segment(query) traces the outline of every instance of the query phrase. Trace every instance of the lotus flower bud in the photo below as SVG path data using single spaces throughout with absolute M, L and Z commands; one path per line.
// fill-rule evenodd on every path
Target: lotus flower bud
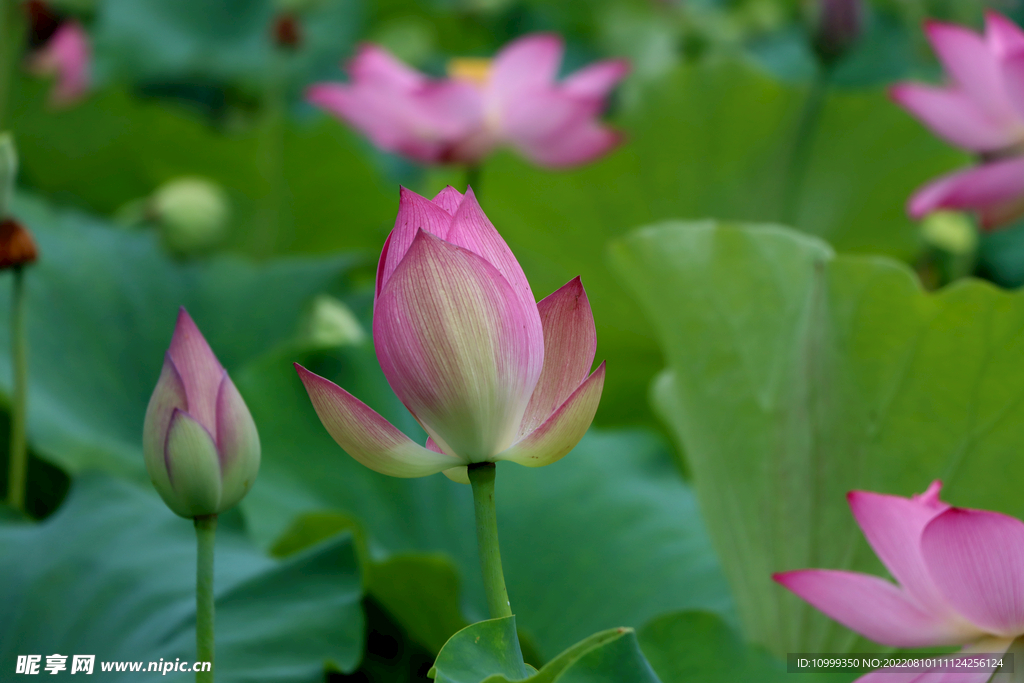
M 323 294 L 314 298 L 303 341 L 316 348 L 328 348 L 361 344 L 366 338 L 366 334 L 355 315 L 344 303 L 329 295 Z
M 90 66 L 92 59 L 88 35 L 84 29 L 76 22 L 71 21 L 61 25 L 46 44 L 30 58 L 29 69 L 37 75 L 55 76 L 56 80 L 50 98 L 51 104 L 56 107 L 68 106 L 84 98 L 88 91 L 90 82 Z
M 826 63 L 833 62 L 845 54 L 860 38 L 864 30 L 866 8 L 863 0 L 818 0 L 815 13 L 813 42 L 815 50 L 822 61 Z
M 970 220 L 964 213 L 952 211 L 937 211 L 928 215 L 922 223 L 921 230 L 923 238 L 928 244 L 955 255 L 971 254 L 977 249 L 978 241 L 978 236 L 975 229 Z
M 216 244 L 224 238 L 230 215 L 229 200 L 219 185 L 203 178 L 193 177 L 182 177 L 166 183 L 157 190 L 152 199 L 152 210 L 160 224 L 165 243 L 170 250 L 180 255 L 204 250 Z
M 299 374 L 326 429 L 351 456 L 375 471 L 398 477 L 418 477 L 442 471 L 453 480 L 468 483 L 467 465 L 504 459 L 535 468 L 552 463 L 571 451 L 592 422 L 602 393 L 605 370 L 603 363 L 591 374 L 596 347 L 596 332 L 589 301 L 578 277 L 537 303 L 520 264 L 479 205 L 471 189 L 464 195 L 449 186 L 432 201 L 403 189 L 395 226 L 384 246 L 378 266 L 372 337 L 381 367 L 393 390 L 430 436 L 424 447 L 414 442 L 344 389 L 298 366 Z
M 159 380 L 150 400 L 144 423 L 143 447 L 147 469 L 154 485 L 167 505 L 178 515 L 188 518 L 218 514 L 236 505 L 249 491 L 258 472 L 260 461 L 260 443 L 255 424 L 241 396 L 187 312 L 181 309 Z

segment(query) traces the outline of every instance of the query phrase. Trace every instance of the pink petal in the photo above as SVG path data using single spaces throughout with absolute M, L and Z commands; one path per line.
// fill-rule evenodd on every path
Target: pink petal
M 600 402 L 605 375 L 605 365 L 603 361 L 599 368 L 572 393 L 566 401 L 542 424 L 507 450 L 499 454 L 495 459 L 512 461 L 528 467 L 541 467 L 557 461 L 569 453 L 582 438 L 591 424 Z
M 532 162 L 544 167 L 561 168 L 584 164 L 599 158 L 619 145 L 623 140 L 623 135 L 592 121 L 590 121 L 569 130 L 546 144 L 517 145 L 517 149 Z
M 456 213 L 463 199 L 463 194 L 449 184 L 435 196 L 431 201 L 438 206 L 439 206 L 452 215 Z
M 217 398 L 217 448 L 220 460 L 222 483 L 222 495 L 221 506 L 225 509 L 231 508 L 243 498 L 251 488 L 258 473 L 260 463 L 261 447 L 257 428 L 244 400 L 225 370 Z
M 909 672 L 905 669 L 893 668 L 879 669 L 856 679 L 855 683 L 987 683 L 991 678 L 994 682 L 998 679 L 992 679 L 992 668 L 980 666 L 981 662 L 978 667 L 960 671 L 941 671 Z M 959 659 L 971 659 L 978 661 L 977 655 L 1001 655 L 1008 650 L 1013 640 L 985 637 L 965 647 L 953 655 L 946 655 L 946 657 L 954 656 Z M 934 668 L 943 668 L 941 665 Z
M 589 301 L 578 276 L 537 304 L 544 335 L 544 363 L 542 372 L 528 406 L 519 430 L 519 436 L 528 434 L 545 421 L 580 385 L 586 378 L 593 363 L 596 351 L 596 329 Z
M 61 25 L 42 49 L 34 55 L 30 63 L 30 68 L 37 73 L 56 75 L 57 79 L 51 95 L 51 103 L 57 106 L 66 106 L 79 100 L 88 92 L 89 82 L 89 71 L 91 60 L 91 51 L 87 33 L 77 22 L 69 21 Z
M 938 500 L 941 484 L 936 480 L 924 494 L 910 498 L 859 491 L 850 492 L 848 499 L 853 514 L 869 543 L 883 563 L 907 594 L 926 610 L 940 616 L 953 616 L 953 612 L 931 579 L 920 549 L 921 534 L 928 523 L 950 506 Z
M 1024 633 L 1024 521 L 995 512 L 951 508 L 935 518 L 925 529 L 922 538 L 922 552 L 933 579 L 947 600 L 955 609 L 987 632 L 1013 638 Z
M 937 209 L 973 210 L 978 213 L 984 228 L 992 228 L 1012 220 L 1024 212 L 1024 157 L 1015 157 L 956 172 L 938 178 L 914 193 L 909 202 L 909 213 L 916 218 L 920 218 Z
M 165 460 L 165 452 L 166 436 L 171 419 L 176 410 L 182 411 L 187 410 L 188 402 L 185 387 L 177 370 L 169 354 L 165 354 L 162 371 L 148 405 L 144 420 L 143 435 L 143 452 L 148 474 L 158 490 L 170 490 L 170 482 Z
M 404 258 L 378 296 L 374 313 L 373 336 L 380 364 L 393 390 L 439 445 L 468 462 L 486 461 L 512 443 L 543 364 L 543 332 L 535 303 L 525 304 L 498 270 L 477 254 L 449 243 L 421 230 Z M 469 192 L 455 220 L 473 198 Z
M 216 416 L 216 402 L 224 370 L 187 311 L 182 306 L 180 310 L 168 354 L 179 374 L 188 398 L 187 411 L 216 438 L 217 421 Z
M 630 66 L 628 60 L 621 59 L 597 62 L 575 72 L 562 81 L 561 88 L 563 93 L 576 97 L 602 101 L 621 80 L 630 72 Z
M 1015 23 L 999 13 L 988 9 L 985 13 L 985 24 L 986 28 L 985 35 L 989 48 L 996 57 L 1000 58 L 1024 50 L 1024 32 Z
M 982 37 L 963 26 L 928 20 L 925 25 L 925 31 L 940 61 L 959 88 L 999 124 L 1010 124 L 1016 117 L 1006 95 L 996 56 Z
M 536 300 L 525 274 L 511 250 L 482 210 L 471 187 L 467 189 L 465 196 L 453 218 L 447 236 L 443 238 L 450 243 L 468 250 L 481 257 L 497 269 L 516 293 L 524 308 L 536 310 Z M 539 329 L 540 322 L 539 315 L 530 315 L 531 319 L 535 318 Z
M 537 33 L 522 37 L 508 44 L 495 57 L 491 68 L 488 90 L 493 102 L 500 108 L 535 90 L 547 88 L 553 84 L 557 76 L 563 53 L 563 43 L 560 37 L 554 34 Z
M 510 102 L 501 110 L 500 119 L 501 136 L 518 148 L 542 147 L 557 143 L 560 138 L 587 124 L 595 114 L 595 108 L 591 100 L 573 97 L 553 89 L 535 90 Z
M 334 440 L 351 456 L 366 467 L 386 475 L 405 478 L 425 476 L 450 468 L 459 461 L 453 457 L 431 451 L 416 444 L 377 413 L 337 385 L 295 364 L 296 369 L 308 393 L 319 418 Z
M 377 282 L 377 296 L 406 255 L 419 230 L 423 230 L 440 238 L 446 238 L 453 219 L 450 213 L 438 204 L 421 196 L 401 186 L 399 208 L 394 227 L 387 240 L 386 251 L 382 253 Z
M 1024 117 L 1024 50 L 1006 56 L 1001 60 L 1000 67 L 1008 98 L 1014 107 L 1019 116 Z M 1019 132 L 1018 137 L 1024 137 L 1024 130 Z
M 1000 121 L 961 91 L 912 83 L 903 83 L 889 89 L 892 99 L 921 121 L 939 136 L 960 147 L 979 152 L 999 150 L 1015 143 L 1020 135 L 1012 123 Z
M 359 47 L 355 56 L 348 64 L 346 70 L 353 81 L 369 81 L 377 85 L 382 85 L 401 90 L 411 91 L 424 85 L 428 82 L 428 78 L 423 74 L 407 66 L 384 49 L 374 44 L 366 43 Z
M 843 571 L 811 569 L 786 572 L 773 575 L 773 579 L 833 619 L 875 642 L 895 647 L 925 647 L 941 645 L 959 644 L 979 635 L 980 631 L 966 627 L 963 623 L 940 618 L 924 610 L 905 592 L 887 581 L 871 575 Z

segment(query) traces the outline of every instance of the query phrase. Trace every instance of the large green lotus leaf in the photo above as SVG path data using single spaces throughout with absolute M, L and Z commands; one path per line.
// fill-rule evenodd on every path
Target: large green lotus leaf
M 104 214 L 112 214 L 129 201 L 148 196 L 164 182 L 183 175 L 197 175 L 214 180 L 227 190 L 232 210 L 230 243 L 238 248 L 299 252 L 317 252 L 352 247 L 378 252 L 392 224 L 397 205 L 398 186 L 386 182 L 367 154 L 368 145 L 339 123 L 325 116 L 285 125 L 276 144 L 275 133 L 260 130 L 254 122 L 219 131 L 188 111 L 133 97 L 118 89 L 101 90 L 70 109 L 53 110 L 46 106 L 45 83 L 15 79 L 10 126 L 15 131 L 23 181 L 47 195 Z M 279 144 L 282 188 L 275 192 L 270 162 Z M 276 215 L 275 228 L 266 224 Z M 276 229 L 276 238 L 266 231 Z
M 542 657 L 549 657 L 598 629 L 639 625 L 660 613 L 689 606 L 729 612 L 730 601 L 691 494 L 674 469 L 663 441 L 647 432 L 592 432 L 561 462 L 536 470 L 505 463 L 499 467 L 496 492 L 502 553 L 510 597 L 521 628 Z M 486 616 L 477 555 L 470 488 L 439 476 L 407 480 L 390 478 L 368 470 L 345 454 L 323 429 L 290 363 L 270 356 L 235 377 L 260 428 L 264 454 L 260 478 L 243 505 L 251 531 L 260 543 L 269 544 L 286 532 L 290 520 L 307 513 L 335 510 L 360 523 L 373 561 L 383 562 L 399 554 L 444 552 L 455 561 L 461 579 L 463 612 L 470 622 Z M 417 439 L 426 439 L 387 386 L 369 346 L 315 354 L 283 354 L 340 384 Z M 423 641 L 435 642 L 441 632 L 421 613 L 415 629 Z M 443 571 L 435 571 L 445 594 L 453 591 Z M 442 614 L 445 625 L 454 621 Z
M 1024 513 L 1018 482 L 1024 474 L 1024 362 L 1024 294 L 1003 292 L 981 281 L 963 281 L 935 294 L 925 293 L 908 267 L 881 257 L 837 256 L 823 241 L 778 227 L 669 222 L 636 231 L 613 245 L 613 261 L 642 304 L 661 339 L 670 367 L 653 389 L 656 407 L 675 431 L 691 466 L 700 503 L 731 585 L 747 636 L 777 652 L 843 652 L 853 645 L 853 636 L 771 581 L 771 572 L 811 567 L 881 571 L 852 518 L 844 494 L 855 488 L 907 496 L 924 490 L 936 477 L 946 482 L 945 498 L 954 504 Z
M 282 260 L 258 266 L 235 256 L 177 265 L 162 254 L 152 237 L 115 229 L 79 214 L 53 210 L 37 200 L 21 197 L 13 211 L 32 231 L 39 246 L 40 260 L 25 271 L 29 346 L 29 438 L 35 452 L 73 472 L 90 467 L 114 471 L 145 480 L 140 436 L 146 407 L 170 341 L 179 306 L 186 307 L 229 372 L 235 372 L 245 361 L 269 351 L 295 333 L 305 301 L 330 286 L 351 266 L 350 257 Z M 0 277 L 0 380 L 6 392 L 10 385 L 10 278 Z
M 646 385 L 662 364 L 650 327 L 638 321 L 633 302 L 609 272 L 604 257 L 605 242 L 632 227 L 667 218 L 709 218 L 766 221 L 784 220 L 794 154 L 794 142 L 808 94 L 805 87 L 781 84 L 752 66 L 737 62 L 717 61 L 679 68 L 644 89 L 638 102 L 615 123 L 627 133 L 628 143 L 606 159 L 571 172 L 544 172 L 510 155 L 500 155 L 485 166 L 480 189 L 482 205 L 519 258 L 538 297 L 545 295 L 578 274 L 583 276 L 598 327 L 598 357 L 608 359 L 609 374 L 598 422 L 621 423 L 644 419 Z M 805 150 L 803 181 L 796 187 L 790 213 L 798 228 L 828 239 L 838 249 L 910 257 L 916 249 L 916 230 L 904 213 L 905 200 L 919 184 L 964 162 L 964 156 L 951 150 L 889 101 L 881 89 L 854 93 L 839 91 L 827 93 Z
M 777 660 L 759 648 L 746 645 L 738 634 L 717 615 L 698 611 L 683 611 L 664 615 L 646 624 L 637 634 L 642 650 L 663 683 L 734 683 L 738 681 L 756 681 L 760 683 L 786 683 L 792 680 L 784 662 Z M 802 673 L 798 679 L 807 683 L 847 683 L 858 675 L 849 673 L 835 674 Z
M 104 680 L 136 680 L 154 675 L 101 673 L 101 661 L 124 661 L 195 660 L 195 535 L 191 522 L 173 515 L 154 493 L 95 473 L 78 478 L 65 504 L 54 516 L 39 524 L 0 522 L 0 593 L 5 615 L 0 626 L 0 664 L 6 672 L 14 671 L 16 656 L 30 654 L 69 656 L 79 654 L 96 656 L 94 672 Z M 325 665 L 349 672 L 356 667 L 362 654 L 363 620 L 359 566 L 350 536 L 339 536 L 281 562 L 273 561 L 251 545 L 239 531 L 221 523 L 215 556 L 216 644 L 215 674 L 220 682 L 323 681 Z M 179 674 L 170 680 L 186 680 L 194 674 Z
M 429 675 L 438 683 L 508 683 L 515 680 L 524 683 L 614 683 L 628 681 L 632 683 L 661 683 L 639 648 L 634 630 L 625 628 L 611 629 L 591 636 L 565 650 L 538 671 L 524 664 L 518 642 L 515 616 L 478 622 L 456 633 L 441 650 Z

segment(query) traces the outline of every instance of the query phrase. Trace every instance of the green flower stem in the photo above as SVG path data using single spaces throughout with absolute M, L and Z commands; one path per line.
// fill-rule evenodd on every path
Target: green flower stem
M 197 660 L 201 662 L 211 662 L 210 671 L 196 673 L 196 683 L 214 683 L 214 617 L 215 613 L 213 588 L 214 568 L 214 546 L 217 521 L 217 515 L 195 517 L 194 521 L 197 537 L 197 569 L 196 592 L 197 615 L 196 626 Z
M 13 268 L 13 294 L 11 328 L 12 333 L 11 346 L 13 374 L 13 394 L 9 454 L 8 503 L 17 510 L 25 511 L 25 501 L 28 457 L 26 434 L 27 392 L 27 346 L 25 328 L 25 296 L 23 267 Z
M 26 23 L 20 1 L 14 0 L 0 0 L 0 130 L 10 128 L 8 106 L 12 85 L 21 57 L 26 30 Z
M 468 473 L 473 492 L 478 544 L 485 589 L 491 618 L 512 616 L 512 612 L 508 597 L 503 574 L 498 540 L 494 493 L 494 486 L 496 469 L 494 463 L 478 463 L 469 466 Z
M 281 229 L 285 218 L 285 202 L 287 191 L 287 180 L 285 174 L 285 155 L 287 119 L 286 66 L 286 56 L 276 49 L 272 56 L 266 80 L 261 123 L 258 135 L 258 166 L 264 183 L 262 199 L 252 234 L 254 252 L 259 258 L 272 257 L 279 245 Z
M 807 95 L 798 123 L 795 140 L 791 149 L 785 181 L 781 214 L 781 218 L 784 224 L 793 227 L 799 227 L 797 223 L 800 197 L 804 186 L 813 141 L 817 131 L 829 86 L 831 75 L 830 67 L 822 65 L 818 69 Z

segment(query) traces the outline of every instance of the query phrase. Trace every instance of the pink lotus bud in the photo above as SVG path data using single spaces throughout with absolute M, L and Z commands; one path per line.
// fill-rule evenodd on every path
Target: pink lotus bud
M 425 448 L 415 443 L 363 403 L 336 385 L 296 365 L 321 421 L 341 447 L 367 467 L 391 476 L 416 477 L 443 471 L 456 481 L 466 481 L 466 464 L 507 460 L 536 468 L 563 458 L 576 444 L 593 421 L 603 387 L 604 363 L 590 375 L 596 348 L 596 333 L 589 303 L 578 277 L 537 304 L 519 263 L 478 204 L 471 189 L 464 195 L 449 186 L 431 201 L 403 188 L 395 227 L 385 243 L 378 266 L 372 334 L 380 364 L 393 390 L 430 435 Z
M 87 33 L 77 22 L 69 21 L 60 26 L 44 47 L 32 56 L 29 63 L 30 70 L 38 75 L 56 76 L 56 82 L 51 93 L 51 103 L 57 107 L 67 106 L 83 98 L 88 91 L 91 54 Z
M 986 15 L 986 28 L 983 36 L 961 26 L 933 21 L 926 22 L 925 31 L 949 78 L 949 83 L 941 87 L 909 82 L 896 85 L 890 91 L 892 98 L 941 137 L 955 145 L 977 153 L 982 163 L 978 166 L 940 177 L 918 190 L 909 200 L 908 211 L 916 219 L 940 209 L 967 210 L 977 213 L 983 228 L 991 229 L 1005 225 L 1024 215 L 1024 32 L 1010 20 L 991 10 Z
M 864 30 L 866 10 L 865 0 L 817 0 L 815 9 L 813 39 L 814 49 L 825 64 L 833 62 L 845 54 L 860 38 Z
M 434 80 L 404 65 L 378 46 L 365 44 L 348 66 L 350 83 L 316 83 L 307 92 L 307 99 L 358 129 L 382 149 L 428 164 L 451 163 L 475 165 L 499 146 L 510 146 L 534 163 L 546 167 L 565 167 L 587 163 L 605 154 L 618 144 L 622 136 L 600 124 L 597 119 L 611 90 L 630 70 L 624 60 L 603 61 L 589 66 L 560 81 L 556 80 L 563 53 L 562 39 L 552 34 L 532 34 L 514 41 L 501 50 L 493 60 L 452 60 L 449 79 Z
M 143 447 L 147 469 L 154 485 L 167 505 L 178 515 L 188 518 L 221 513 L 236 505 L 249 491 L 258 472 L 260 461 L 260 444 L 256 427 L 244 401 L 187 312 L 182 307 L 158 383 L 150 400 L 144 423 Z
M 836 570 L 812 569 L 776 573 L 775 580 L 832 618 L 873 641 L 898 648 L 967 645 L 963 653 L 1004 653 L 1015 638 L 1024 635 L 1024 521 L 998 513 L 952 507 L 939 500 L 940 482 L 936 481 L 922 494 L 908 498 L 857 491 L 847 495 L 852 512 L 870 544 L 897 584 L 872 575 Z M 937 683 L 954 680 L 987 681 L 992 670 L 980 671 L 962 678 L 939 672 L 913 674 L 916 683 Z M 884 675 L 868 674 L 859 681 L 887 680 Z

